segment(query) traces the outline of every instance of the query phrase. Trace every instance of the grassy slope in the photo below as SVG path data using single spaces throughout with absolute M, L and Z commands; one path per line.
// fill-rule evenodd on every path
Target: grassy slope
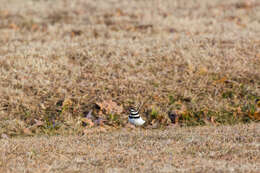
M 0 139 L 0 171 L 3 172 L 116 172 L 216 172 L 260 172 L 260 135 L 260 128 L 259 124 L 252 123 L 248 125 L 223 126 L 215 127 L 204 127 L 170 128 L 162 130 L 129 129 L 119 130 L 112 133 L 102 133 L 94 132 L 85 136 L 54 137 L 43 137 L 4 139 Z

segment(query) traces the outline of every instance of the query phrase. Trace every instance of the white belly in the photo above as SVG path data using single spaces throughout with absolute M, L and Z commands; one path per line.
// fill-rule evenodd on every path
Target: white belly
M 139 126 L 143 125 L 145 122 L 141 117 L 137 119 L 132 118 L 128 118 L 128 121 L 132 124 Z

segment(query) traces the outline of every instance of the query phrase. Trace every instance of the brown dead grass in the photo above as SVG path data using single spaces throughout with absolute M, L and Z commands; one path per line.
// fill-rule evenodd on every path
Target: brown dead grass
M 232 126 L 220 126 L 224 124 L 232 124 L 259 121 L 260 117 L 255 100 L 260 97 L 260 3 L 256 0 L 230 0 L 226 1 L 216 0 L 178 0 L 174 1 L 170 0 L 133 0 L 129 1 L 81 0 L 74 1 L 66 0 L 0 0 L 0 139 L 0 172 L 213 172 L 260 172 L 259 124 L 248 124 Z M 142 129 L 129 130 L 126 126 L 127 118 L 127 108 L 140 102 L 145 102 L 140 114 L 147 120 L 147 125 Z M 170 124 L 167 114 L 170 110 L 178 113 L 178 123 L 184 128 L 165 126 Z M 91 110 L 96 118 L 100 117 L 104 120 L 98 127 L 90 120 L 83 117 Z M 211 127 L 186 127 L 190 125 L 204 125 L 206 124 L 215 125 Z M 11 138 L 24 135 L 35 136 L 31 138 Z M 46 133 L 48 137 L 35 137 Z M 48 136 L 62 133 L 60 137 Z M 75 136 L 64 137 L 70 133 Z M 79 136 L 74 134 L 85 134 L 85 136 Z
M 260 118 L 252 116 L 256 109 L 254 101 L 260 97 L 260 31 L 260 5 L 258 1 L 231 0 L 227 1 L 214 0 L 210 1 L 205 0 L 173 1 L 169 0 L 161 1 L 152 0 L 142 1 L 108 1 L 100 0 L 96 1 L 80 0 L 76 1 L 62 0 L 45 1 L 41 0 L 1 0 L 0 15 L 0 134 L 17 135 L 23 134 L 26 128 L 28 133 L 47 133 L 48 129 L 53 129 L 52 123 L 60 124 L 55 128 L 73 130 L 80 128 L 80 118 L 87 112 L 94 108 L 96 103 L 111 99 L 124 108 L 124 112 L 119 115 L 110 115 L 114 112 L 94 112 L 97 116 L 101 116 L 112 121 L 113 126 L 124 126 L 127 118 L 127 107 L 142 101 L 146 102 L 142 110 L 142 114 L 150 122 L 151 112 L 155 112 L 160 124 L 167 124 L 167 112 L 171 110 L 178 110 L 180 114 L 179 123 L 186 125 L 203 125 L 210 119 L 212 124 L 232 124 L 240 122 L 248 122 Z M 38 121 L 43 122 L 40 129 L 34 128 Z M 64 107 L 63 100 L 67 100 L 70 104 Z
M 177 127 L 157 130 L 137 129 L 127 129 L 115 131 L 112 133 L 102 133 L 96 132 L 83 136 L 77 136 L 59 137 L 55 136 L 49 137 L 16 138 L 12 139 L 0 139 L 0 171 L 3 172 L 114 172 L 199 172 L 260 172 L 260 128 L 259 124 L 252 123 L 248 125 L 225 126 L 213 127 L 189 127 L 183 128 Z

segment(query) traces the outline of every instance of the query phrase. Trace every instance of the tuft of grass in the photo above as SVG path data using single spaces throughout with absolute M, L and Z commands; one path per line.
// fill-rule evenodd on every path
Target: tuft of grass
M 158 119 L 159 113 L 154 107 L 153 107 L 150 114 L 151 115 L 151 119 Z
M 171 105 L 175 103 L 176 102 L 176 98 L 175 100 L 174 96 L 170 95 L 169 98 L 169 104 Z
M 222 92 L 222 97 L 225 99 L 229 99 L 227 98 L 231 99 L 235 96 L 234 95 L 232 91 L 227 91 L 223 93 Z

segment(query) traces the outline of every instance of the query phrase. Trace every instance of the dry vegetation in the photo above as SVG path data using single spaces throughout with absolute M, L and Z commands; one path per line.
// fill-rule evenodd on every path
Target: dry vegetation
M 112 173 L 123 172 L 192 172 L 232 172 L 239 173 L 260 172 L 260 135 L 260 128 L 259 124 L 252 123 L 248 125 L 225 126 L 213 127 L 195 127 L 173 128 L 162 130 L 143 130 L 139 129 L 131 130 L 124 129 L 116 131 L 112 133 L 93 133 L 85 136 L 61 137 L 44 137 L 5 139 L 0 140 L 0 172 L 57 172 L 108 172 Z
M 106 127 L 120 127 L 125 126 L 127 117 L 127 108 L 131 105 L 141 102 L 145 102 L 142 113 L 150 125 L 158 126 L 170 124 L 166 113 L 172 110 L 178 112 L 178 123 L 182 125 L 227 124 L 255 121 L 260 119 L 256 111 L 255 101 L 260 95 L 260 2 L 251 0 L 209 1 L 204 0 L 176 1 L 167 0 L 163 1 L 149 0 L 137 1 L 92 1 L 80 0 L 76 1 L 62 0 L 45 1 L 41 0 L 1 0 L 0 13 L 0 112 L 0 133 L 10 136 L 25 134 L 54 133 L 81 133 L 88 126 L 95 126 L 90 121 L 81 119 L 91 110 L 96 117 L 102 117 L 102 124 Z
M 256 0 L 162 0 L 76 0 L 0 0 L 0 139 L 0 172 L 84 172 L 104 172 L 104 170 L 112 172 L 169 172 L 173 170 L 183 172 L 259 172 L 260 167 L 259 144 L 259 124 L 255 123 L 260 120 L 260 101 L 257 108 L 256 100 L 260 98 L 260 2 Z M 144 101 L 141 113 L 147 123 L 143 129 L 132 130 L 127 127 L 128 107 Z M 42 137 L 44 134 L 52 135 L 85 134 L 83 137 Z M 175 112 L 175 129 L 167 116 L 168 112 Z M 24 135 L 35 136 L 41 134 L 41 138 L 19 138 Z M 213 125 L 211 127 L 186 127 L 195 125 Z M 87 118 L 88 112 L 92 111 L 93 119 Z M 235 126 L 222 126 L 222 125 L 240 124 Z

